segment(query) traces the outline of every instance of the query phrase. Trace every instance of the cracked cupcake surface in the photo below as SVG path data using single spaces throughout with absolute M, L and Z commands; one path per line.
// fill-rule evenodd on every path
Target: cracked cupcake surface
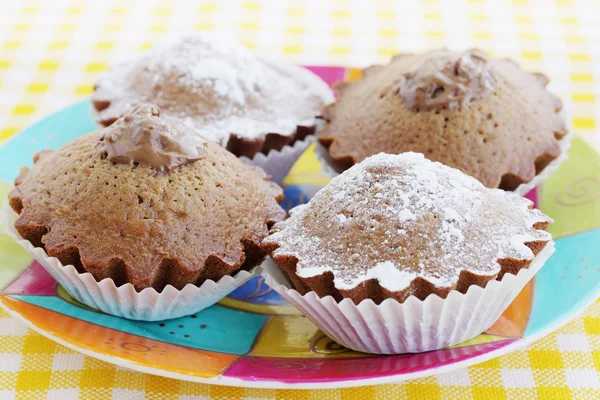
M 548 80 L 544 75 L 523 71 L 514 61 L 491 57 L 478 50 L 473 49 L 463 52 L 438 50 L 420 54 L 404 54 L 396 56 L 388 65 L 374 66 L 364 70 L 362 80 L 337 84 L 338 101 L 324 108 L 323 117 L 327 122 L 317 135 L 320 143 L 327 147 L 333 164 L 338 168 L 346 169 L 372 155 L 381 152 L 397 154 L 410 151 L 424 154 L 427 158 L 458 169 L 474 177 L 488 187 L 514 190 L 519 184 L 529 182 L 560 154 L 559 140 L 567 133 L 566 123 L 560 114 L 562 103 L 560 99 L 546 90 Z
M 265 256 L 259 245 L 273 223 L 283 220 L 286 214 L 278 203 L 283 197 L 281 188 L 269 181 L 261 170 L 244 164 L 236 157 L 215 143 L 187 136 L 179 124 L 160 116 L 160 110 L 152 105 L 143 107 L 102 131 L 81 136 L 58 150 L 39 153 L 32 168 L 22 170 L 9 197 L 10 205 L 19 216 L 14 225 L 21 236 L 35 246 L 44 248 L 49 256 L 58 258 L 63 265 L 72 264 L 81 272 L 90 272 L 97 281 L 111 277 L 118 286 L 129 282 L 138 290 L 150 287 L 160 290 L 169 283 L 179 289 L 189 283 L 199 285 L 208 279 L 216 280 L 252 267 Z M 126 152 L 117 152 L 122 158 L 110 157 L 105 144 L 110 136 L 126 140 Z M 136 134 L 155 141 L 149 148 L 147 140 L 134 140 Z
M 284 146 L 315 132 L 315 117 L 319 115 L 321 106 L 333 101 L 333 95 L 328 87 L 320 78 L 301 67 L 255 56 L 242 46 L 218 41 L 199 35 L 184 35 L 165 39 L 137 58 L 114 66 L 96 82 L 92 100 L 98 123 L 108 126 L 140 103 L 149 102 L 160 107 L 164 115 L 180 118 L 201 137 L 218 143 L 238 156 L 252 157 L 259 152 L 267 153 L 271 149 L 279 150 Z
M 402 302 L 412 295 L 422 300 L 432 293 L 445 298 L 451 289 L 466 292 L 471 285 L 484 286 L 490 280 L 502 278 L 505 273 L 517 274 L 521 268 L 526 268 L 552 237 L 545 229 L 552 220 L 538 210 L 533 209 L 530 201 L 514 193 L 486 188 L 476 180 L 455 169 L 425 159 L 422 154 L 410 153 L 391 155 L 382 153 L 368 158 L 335 178 L 308 203 L 294 208 L 289 219 L 274 225 L 271 235 L 263 241 L 263 245 L 293 285 L 302 294 L 314 290 L 320 297 L 331 295 L 337 300 L 350 297 L 356 303 L 368 298 L 378 303 L 390 297 Z

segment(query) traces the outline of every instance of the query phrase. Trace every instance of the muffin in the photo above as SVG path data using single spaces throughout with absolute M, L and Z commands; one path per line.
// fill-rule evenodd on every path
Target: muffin
M 333 95 L 327 85 L 321 79 L 304 68 L 255 56 L 242 46 L 218 41 L 201 35 L 185 35 L 165 39 L 136 59 L 115 66 L 97 81 L 92 98 L 96 121 L 104 126 L 108 126 L 131 110 L 135 105 L 149 101 L 160 107 L 164 115 L 181 119 L 201 137 L 216 142 L 236 155 L 252 158 L 259 153 L 267 154 L 272 150 L 278 150 L 302 140 L 315 132 L 315 117 L 319 114 L 321 106 L 333 101 Z
M 320 143 L 328 149 L 331 164 L 337 171 L 342 171 L 372 155 L 382 152 L 398 154 L 411 151 L 424 154 L 427 158 L 458 169 L 476 178 L 487 187 L 513 190 L 521 184 L 529 182 L 547 166 L 561 155 L 561 140 L 567 133 L 566 123 L 560 114 L 563 102 L 545 89 L 549 81 L 543 74 L 524 72 L 514 61 L 491 57 L 475 48 L 461 53 L 443 49 L 420 54 L 402 54 L 394 57 L 388 65 L 371 67 L 364 70 L 361 80 L 336 85 L 338 101 L 324 108 L 325 127 L 317 134 Z
M 218 145 L 189 134 L 190 129 L 179 121 L 161 115 L 160 109 L 153 105 L 143 104 L 102 131 L 84 135 L 55 151 L 46 151 L 36 155 L 32 169 L 24 168 L 15 182 L 16 186 L 9 195 L 10 207 L 19 215 L 13 225 L 20 237 L 49 257 L 58 259 L 63 266 L 72 265 L 79 274 L 90 273 L 97 283 L 109 278 L 117 288 L 130 283 L 137 293 L 149 288 L 157 294 L 168 286 L 180 291 L 187 286 L 202 287 L 205 282 L 212 281 L 211 286 L 222 278 L 252 268 L 266 255 L 259 245 L 273 223 L 283 220 L 286 214 L 278 203 L 283 197 L 281 188 L 269 181 L 260 169 L 247 165 Z
M 550 234 L 545 230 L 552 219 L 532 207 L 530 201 L 514 193 L 485 187 L 475 179 L 457 170 L 426 159 L 419 153 L 392 155 L 382 153 L 368 158 L 336 177 L 307 203 L 291 210 L 290 218 L 273 226 L 271 233 L 262 244 L 293 289 L 278 286 L 281 282 L 270 278 L 270 284 L 304 312 L 335 340 L 356 350 L 374 352 L 424 351 L 458 343 L 482 332 L 493 324 L 553 250 Z M 379 313 L 383 331 L 392 325 L 409 329 L 417 323 L 437 334 L 421 334 L 410 346 L 404 338 L 415 334 L 404 331 L 392 338 L 398 347 L 380 348 L 382 337 L 369 333 L 378 344 L 370 347 L 342 337 L 358 325 L 370 328 Z M 448 330 L 443 321 L 433 321 L 443 310 L 457 314 L 465 306 L 470 315 L 476 315 L 477 321 L 464 321 L 465 327 L 454 325 Z M 321 326 L 331 315 L 352 320 L 339 325 Z M 421 315 L 430 315 L 431 321 L 421 324 Z M 481 296 L 491 297 L 488 303 L 477 301 Z M 454 328 L 464 331 L 448 336 Z

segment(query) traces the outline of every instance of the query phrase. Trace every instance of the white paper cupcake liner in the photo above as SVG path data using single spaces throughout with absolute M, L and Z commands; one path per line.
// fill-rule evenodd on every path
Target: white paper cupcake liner
M 270 259 L 263 263 L 263 275 L 267 284 L 296 307 L 328 336 L 343 346 L 361 352 L 381 354 L 393 354 L 422 352 L 434 350 L 458 344 L 474 338 L 492 326 L 525 286 L 535 275 L 554 252 L 554 242 L 550 241 L 532 262 L 528 268 L 521 269 L 517 275 L 505 274 L 501 281 L 491 280 L 485 287 L 471 286 L 465 294 L 452 290 L 445 300 L 436 295 L 430 295 L 423 302 L 412 295 L 403 304 L 393 299 L 387 299 L 378 305 L 368 298 L 357 305 L 347 298 L 337 303 L 331 296 L 321 298 L 313 292 L 302 295 L 293 289 L 275 263 Z
M 569 158 L 567 152 L 571 145 L 571 141 L 574 135 L 571 131 L 559 141 L 559 145 L 561 152 L 559 156 L 553 160 L 538 174 L 529 182 L 524 183 L 519 186 L 513 191 L 521 196 L 525 196 L 530 191 L 542 183 L 552 173 L 557 170 L 562 163 Z M 324 175 L 332 178 L 342 173 L 343 169 L 335 166 L 331 160 L 328 149 L 317 141 L 314 148 L 314 152 L 321 166 L 321 170 Z
M 207 280 L 200 287 L 190 284 L 179 290 L 169 284 L 160 293 L 152 288 L 146 288 L 138 293 L 130 283 L 117 287 L 112 279 L 106 278 L 99 282 L 89 273 L 79 273 L 72 264 L 64 266 L 57 258 L 48 256 L 44 249 L 34 247 L 32 243 L 22 238 L 13 226 L 18 216 L 11 208 L 6 201 L 2 209 L 1 221 L 6 233 L 10 236 L 34 257 L 73 298 L 93 308 L 109 314 L 135 320 L 156 321 L 176 318 L 198 312 L 214 304 L 251 278 L 257 272 L 241 271 L 233 276 L 224 276 L 218 281 Z
M 280 150 L 271 150 L 266 156 L 261 153 L 256 154 L 251 160 L 245 157 L 240 157 L 261 168 L 270 176 L 272 181 L 281 184 L 297 160 L 308 147 L 311 143 L 315 141 L 315 134 L 307 136 L 304 140 L 295 142 L 291 145 L 286 145 Z M 318 75 L 307 69 L 301 66 L 285 62 L 281 60 L 264 55 L 260 57 L 269 65 L 282 71 L 287 75 L 294 78 L 295 80 L 311 86 L 313 91 L 321 98 L 324 104 L 328 104 L 335 101 L 335 97 L 331 89 Z M 315 117 L 315 121 L 305 121 L 306 124 L 316 124 L 318 130 L 318 125 L 321 120 Z
M 315 135 L 309 135 L 303 140 L 296 141 L 291 145 L 286 145 L 280 150 L 272 150 L 266 155 L 258 153 L 251 159 L 243 156 L 239 158 L 245 162 L 259 167 L 264 170 L 274 183 L 281 184 L 293 166 L 299 158 L 315 139 Z
M 317 140 L 316 139 L 315 145 L 313 151 L 316 157 L 320 164 L 322 174 L 328 177 L 333 178 L 339 175 L 344 172 L 344 169 L 334 165 L 331 159 L 328 149 Z
M 529 182 L 524 183 L 518 186 L 514 191 L 516 193 L 522 196 L 524 196 L 530 191 L 539 185 L 551 175 L 555 171 L 556 171 L 563 162 L 568 159 L 568 151 L 571 146 L 571 142 L 574 135 L 572 132 L 568 132 L 559 142 L 559 145 L 561 152 L 558 157 L 553 160 L 538 174 Z

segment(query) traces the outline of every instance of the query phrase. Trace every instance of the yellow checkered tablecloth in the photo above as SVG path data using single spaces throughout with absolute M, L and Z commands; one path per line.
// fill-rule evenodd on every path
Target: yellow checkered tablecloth
M 600 2 L 523 0 L 504 1 L 482 0 L 458 1 L 426 0 L 401 3 L 396 1 L 304 0 L 278 1 L 207 1 L 194 3 L 160 1 L 128 2 L 106 1 L 22 1 L 5 1 L 0 7 L 0 142 L 35 121 L 91 93 L 94 80 L 110 64 L 145 49 L 167 32 L 212 31 L 221 36 L 242 42 L 256 52 L 280 55 L 293 62 L 316 65 L 362 66 L 385 61 L 394 53 L 446 46 L 453 48 L 480 47 L 494 54 L 516 58 L 526 69 L 542 71 L 551 77 L 553 91 L 561 95 L 572 118 L 574 130 L 599 150 L 600 136 L 595 130 L 600 104 L 596 99 L 600 89 Z M 600 303 L 596 303 L 580 317 L 557 332 L 535 343 L 528 348 L 470 368 L 395 385 L 374 386 L 354 389 L 299 391 L 241 389 L 181 382 L 130 371 L 87 357 L 45 339 L 0 311 L 0 398 L 44 398 L 65 400 L 78 398 L 151 399 L 236 399 L 240 398 L 263 399 L 427 399 L 431 398 L 526 399 L 600 398 Z

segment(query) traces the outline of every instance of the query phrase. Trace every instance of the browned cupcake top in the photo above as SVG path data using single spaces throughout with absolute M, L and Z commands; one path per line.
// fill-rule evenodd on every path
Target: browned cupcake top
M 25 169 L 17 179 L 15 188 L 9 195 L 10 205 L 19 215 L 15 226 L 20 235 L 65 264 L 73 264 L 80 272 L 89 271 L 96 279 L 113 278 L 118 285 L 131 282 L 138 291 L 149 286 L 160 290 L 168 283 L 179 289 L 189 283 L 200 284 L 207 279 L 217 280 L 242 268 L 250 268 L 265 255 L 259 247 L 271 224 L 284 218 L 286 214 L 277 203 L 282 199 L 282 189 L 269 181 L 261 170 L 244 164 L 229 152 L 212 142 L 205 142 L 201 154 L 194 153 L 196 161 L 183 164 L 169 171 L 160 171 L 142 162 L 130 164 L 109 161 L 102 132 L 95 132 L 81 137 L 55 151 L 44 152 L 35 158 L 35 165 L 29 170 Z M 172 127 L 158 115 L 147 117 L 155 123 L 147 125 L 138 114 L 128 122 L 124 119 L 117 124 L 127 130 L 137 123 L 149 127 Z M 160 145 L 171 151 L 172 141 Z
M 160 118 L 160 110 L 157 106 L 150 104 L 142 104 L 107 128 L 103 130 L 101 150 L 107 153 L 107 159 L 111 161 L 126 164 L 138 164 L 151 167 L 157 170 L 170 170 L 184 164 L 199 160 L 203 152 L 205 141 L 189 134 L 190 128 L 186 127 L 179 121 L 167 118 Z
M 498 277 L 504 261 L 515 260 L 523 266 L 527 265 L 552 237 L 544 229 L 551 219 L 532 207 L 532 202 L 511 192 L 486 188 L 477 181 L 455 169 L 425 159 L 422 154 L 406 153 L 401 155 L 378 154 L 367 159 L 335 178 L 308 203 L 292 210 L 290 219 L 274 225 L 271 235 L 263 241 L 264 246 L 271 249 L 274 260 L 290 257 L 297 259 L 295 274 L 304 279 L 332 273 L 334 287 L 343 293 L 350 292 L 366 281 L 373 281 L 392 294 L 405 291 L 416 281 L 421 280 L 420 286 L 449 289 L 456 288 L 460 279 L 465 280 L 464 270 L 476 277 Z M 400 299 L 411 295 L 409 290 Z
M 529 181 L 560 153 L 559 141 L 567 132 L 565 122 L 559 114 L 563 103 L 544 88 L 549 81 L 542 75 L 524 72 L 513 61 L 489 57 L 476 49 L 460 53 L 447 50 L 437 50 L 418 55 L 408 54 L 395 57 L 390 64 L 366 69 L 361 80 L 337 85 L 338 101 L 324 109 L 323 116 L 329 122 L 318 134 L 319 141 L 329 148 L 331 159 L 336 166 L 345 169 L 371 155 L 381 152 L 400 154 L 409 151 L 423 153 L 427 158 L 458 169 L 476 178 L 486 186 L 512 190 L 522 183 Z
M 154 47 L 134 60 L 116 65 L 97 81 L 92 101 L 96 111 L 96 120 L 106 127 L 141 103 L 148 102 L 158 105 L 165 115 L 180 118 L 189 126 L 194 128 L 199 136 L 214 141 L 231 150 L 237 155 L 248 155 L 269 148 L 278 148 L 298 135 L 298 127 L 314 131 L 314 123 L 322 105 L 333 101 L 333 95 L 327 85 L 315 75 L 300 67 L 254 56 L 244 47 L 211 39 L 201 35 L 186 35 L 164 39 Z M 241 146 L 240 141 L 247 145 Z

